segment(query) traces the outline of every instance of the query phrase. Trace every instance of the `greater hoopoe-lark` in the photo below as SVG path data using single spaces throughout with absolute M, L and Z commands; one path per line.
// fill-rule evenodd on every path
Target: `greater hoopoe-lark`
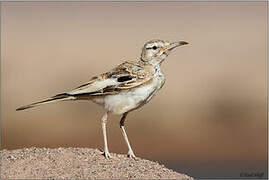
M 137 62 L 129 61 L 124 62 L 110 71 L 90 79 L 90 81 L 82 85 L 71 91 L 63 93 L 57 95 L 42 101 L 21 107 L 15 110 L 22 110 L 49 103 L 67 100 L 91 100 L 100 105 L 105 109 L 105 113 L 101 119 L 104 142 L 104 156 L 108 158 L 110 156 L 107 143 L 106 126 L 108 113 L 122 115 L 120 122 L 120 126 L 125 141 L 128 147 L 128 157 L 135 157 L 125 131 L 124 124 L 127 114 L 132 111 L 144 105 L 161 89 L 165 82 L 165 78 L 160 67 L 162 63 L 172 50 L 180 46 L 188 44 L 188 43 L 184 41 L 171 42 L 160 40 L 151 40 L 145 44 L 142 50 L 141 57 Z

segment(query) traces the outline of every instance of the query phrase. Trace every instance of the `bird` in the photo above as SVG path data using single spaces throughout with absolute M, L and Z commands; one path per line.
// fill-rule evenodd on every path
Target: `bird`
M 158 39 L 153 39 L 144 44 L 140 58 L 135 61 L 125 61 L 109 71 L 93 77 L 86 83 L 72 90 L 56 95 L 44 100 L 17 108 L 16 111 L 19 111 L 54 102 L 76 100 L 90 100 L 97 104 L 102 106 L 105 112 L 101 119 L 101 123 L 103 135 L 104 145 L 103 155 L 107 158 L 111 157 L 108 148 L 106 126 L 108 119 L 108 114 L 112 114 L 121 115 L 120 123 L 120 127 L 123 137 L 128 148 L 127 156 L 131 158 L 136 158 L 128 139 L 124 126 L 127 114 L 141 107 L 151 100 L 154 95 L 162 88 L 165 82 L 165 78 L 164 74 L 161 70 L 161 65 L 170 53 L 177 47 L 188 44 L 188 42 L 182 40 L 180 41 L 171 42 Z

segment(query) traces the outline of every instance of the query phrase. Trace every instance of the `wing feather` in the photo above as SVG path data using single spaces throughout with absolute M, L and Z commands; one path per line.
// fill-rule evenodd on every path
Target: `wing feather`
M 72 95 L 83 95 L 88 94 L 92 96 L 100 95 L 115 94 L 116 94 L 124 90 L 129 90 L 144 83 L 145 83 L 153 78 L 152 77 L 151 69 L 142 66 L 134 62 L 132 62 L 126 61 L 110 71 L 106 73 L 100 75 L 100 76 L 92 78 L 89 82 L 69 92 L 67 92 L 67 94 Z

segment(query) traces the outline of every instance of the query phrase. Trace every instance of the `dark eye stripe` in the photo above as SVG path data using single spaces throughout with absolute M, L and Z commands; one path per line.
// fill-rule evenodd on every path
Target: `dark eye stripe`
M 151 49 L 155 50 L 159 47 L 155 46 L 152 46 L 154 47 L 148 47 L 145 49 Z

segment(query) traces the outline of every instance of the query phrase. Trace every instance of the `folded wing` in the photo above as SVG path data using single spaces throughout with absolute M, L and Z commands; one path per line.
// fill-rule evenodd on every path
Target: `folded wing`
M 128 61 L 121 64 L 115 68 L 108 72 L 100 75 L 100 76 L 92 78 L 89 82 L 69 92 L 67 92 L 67 94 L 75 96 L 84 95 L 89 95 L 94 96 L 101 95 L 116 94 L 122 91 L 127 91 L 132 89 L 147 82 L 152 79 L 152 74 L 151 69 L 147 69 L 147 67 L 138 64 L 134 62 L 130 62 Z

